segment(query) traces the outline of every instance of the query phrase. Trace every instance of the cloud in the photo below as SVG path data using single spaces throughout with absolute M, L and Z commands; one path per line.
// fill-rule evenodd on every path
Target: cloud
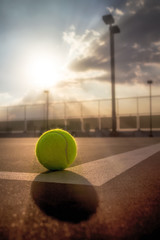
M 143 82 L 149 78 L 154 78 L 156 83 L 160 82 L 159 75 L 159 65 L 157 65 L 160 61 L 160 41 L 159 43 L 160 35 L 159 27 L 160 17 L 160 6 L 159 2 L 155 0 L 151 1 L 147 0 L 135 1 L 134 2 L 129 0 L 123 7 L 124 10 L 112 7 L 108 7 L 109 11 L 114 13 L 120 17 L 118 22 L 115 22 L 120 26 L 121 33 L 115 35 L 115 48 L 116 70 L 117 82 L 122 83 L 131 82 L 129 83 Z M 83 34 L 81 36 L 76 33 L 76 28 L 64 35 L 64 40 L 70 44 L 70 51 L 74 56 L 69 62 L 70 71 L 79 72 L 97 71 L 102 71 L 102 76 L 95 79 L 100 81 L 104 81 L 104 76 L 106 77 L 106 81 L 110 81 L 109 74 L 105 75 L 103 71 L 110 72 L 110 58 L 109 35 L 107 31 L 102 36 L 98 31 L 88 30 Z M 133 15 L 133 9 L 135 12 Z
M 98 69 L 98 70 L 100 69 L 104 70 L 106 63 L 107 62 L 103 59 L 99 59 L 95 56 L 90 56 L 86 57 L 82 59 L 78 59 L 77 61 L 73 61 L 70 65 L 70 69 L 72 70 L 76 70 L 77 72 L 80 71 L 80 72 L 83 71 L 93 70 Z
M 69 55 L 70 59 L 68 60 L 71 60 L 78 57 L 78 58 L 82 57 L 81 58 L 86 56 L 86 54 L 89 55 L 90 50 L 90 46 L 98 41 L 99 41 L 100 33 L 94 30 L 90 30 L 86 29 L 84 33 L 81 35 L 78 34 L 77 35 L 75 26 L 72 25 L 69 30 L 68 32 L 64 32 L 63 35 L 63 40 L 70 45 Z
M 116 7 L 115 13 L 118 15 L 123 16 L 124 14 L 125 13 L 121 10 L 117 8 Z
M 159 68 L 157 64 L 160 60 L 160 51 L 159 44 L 160 34 L 159 30 L 160 14 L 160 6 L 159 2 L 155 0 L 153 1 L 145 0 L 147 1 L 135 1 L 133 7 L 133 0 L 131 6 L 129 4 L 126 10 L 126 14 L 120 23 L 121 33 L 119 36 L 119 41 L 116 43 L 118 51 L 117 55 L 117 59 L 119 67 L 121 67 L 121 71 L 126 71 L 133 74 L 130 75 L 130 81 L 135 82 L 135 74 L 138 81 L 144 82 L 146 78 L 154 78 L 156 83 L 160 82 L 159 75 Z M 149 68 L 146 67 L 146 63 L 152 63 L 152 66 Z M 133 9 L 137 10 L 135 14 L 130 13 Z M 141 74 L 136 74 L 139 67 L 139 73 L 141 70 Z M 131 3 L 129 0 L 128 3 Z
M 122 9 L 111 7 L 107 7 L 106 10 L 107 8 L 107 12 L 108 12 L 114 16 L 115 23 L 116 22 L 120 20 L 118 19 L 122 18 L 120 17 L 124 15 L 124 11 L 122 11 Z
M 129 12 L 130 11 L 134 10 L 135 11 L 140 8 L 143 7 L 146 1 L 144 0 L 137 0 L 131 1 L 133 0 L 129 0 L 127 1 L 126 1 L 125 5 L 129 8 Z
M 70 52 L 69 56 L 72 56 L 69 60 L 69 67 L 72 71 L 76 71 L 79 72 L 93 70 L 100 69 L 104 70 L 105 65 L 107 61 L 105 56 L 107 55 L 103 54 L 105 47 L 105 42 L 103 38 L 104 37 L 101 37 L 99 32 L 92 30 L 87 30 L 80 36 L 76 33 L 76 29 L 75 28 L 73 29 L 72 27 L 72 31 L 66 32 L 64 33 L 63 38 L 70 46 Z
M 14 102 L 13 98 L 14 100 L 13 96 L 12 96 L 7 92 L 2 92 L 4 93 L 0 93 L 0 102 L 2 106 L 5 106 L 11 104 L 9 103 L 14 103 Z

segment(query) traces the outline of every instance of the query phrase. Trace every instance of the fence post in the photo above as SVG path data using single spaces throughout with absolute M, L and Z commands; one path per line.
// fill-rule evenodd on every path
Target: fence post
M 137 99 L 137 130 L 140 131 L 140 122 L 139 109 L 139 98 L 137 97 L 136 101 Z
M 66 108 L 66 102 L 64 102 L 64 122 L 65 130 L 67 130 L 67 121 Z
M 7 105 L 6 112 L 6 131 L 8 131 L 8 127 L 9 115 L 9 107 Z
M 26 112 L 26 105 L 24 105 L 24 131 L 26 134 L 27 130 L 27 125 Z
M 84 132 L 84 124 L 83 113 L 83 109 L 82 102 L 80 102 L 81 106 L 81 117 L 80 115 L 81 123 L 81 131 Z
M 120 120 L 119 107 L 119 99 L 116 99 L 116 103 L 117 115 L 116 122 L 117 120 L 117 130 L 120 130 Z
M 100 132 L 102 127 L 101 126 L 101 122 L 100 109 L 100 100 L 98 100 L 98 128 Z

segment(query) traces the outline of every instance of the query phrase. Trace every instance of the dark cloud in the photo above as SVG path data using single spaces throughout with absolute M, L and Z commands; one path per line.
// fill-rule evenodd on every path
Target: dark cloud
M 88 57 L 74 61 L 70 64 L 70 68 L 71 70 L 75 70 L 80 72 L 90 70 L 98 70 L 96 69 L 104 70 L 105 67 L 107 63 L 102 57 L 101 59 L 96 56 L 90 56 L 92 57 Z
M 151 0 L 146 0 L 141 6 L 136 0 L 134 7 L 132 2 L 132 9 L 128 4 L 128 8 L 126 7 L 127 3 L 122 10 L 124 14 L 117 23 L 121 29 L 121 33 L 115 35 L 115 51 L 116 67 L 117 81 L 122 82 L 134 82 L 136 78 L 143 82 L 147 77 L 150 78 L 154 77 L 155 81 L 159 82 L 159 76 L 158 71 L 153 64 L 160 64 L 160 45 L 156 44 L 156 43 L 160 42 L 160 33 L 159 29 L 160 15 L 160 2 L 157 0 L 149 1 Z M 100 37 L 100 41 L 94 42 L 90 47 L 90 54 L 87 56 L 75 59 L 71 62 L 70 68 L 75 71 L 82 71 L 95 70 L 97 69 L 110 71 L 110 62 L 109 58 L 110 54 L 109 43 L 109 34 L 107 33 Z M 152 63 L 149 68 L 145 63 Z M 104 80 L 102 78 L 98 80 Z M 110 80 L 107 77 L 106 80 Z M 103 42 L 105 44 L 100 44 Z M 134 12 L 131 10 L 134 9 Z
M 145 47 L 149 47 L 151 43 L 160 39 L 159 25 L 160 19 L 160 2 L 156 0 L 150 1 L 151 0 L 146 0 L 145 2 L 144 0 L 144 5 L 135 12 L 135 14 L 130 14 L 129 17 L 127 13 L 122 20 L 121 25 L 123 33 L 120 38 L 121 38 L 121 41 L 130 42 L 128 43 L 133 44 L 136 42 L 142 46 Z

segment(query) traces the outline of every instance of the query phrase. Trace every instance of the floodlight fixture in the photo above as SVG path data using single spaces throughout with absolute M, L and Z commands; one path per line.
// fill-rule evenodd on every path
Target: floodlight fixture
M 49 90 L 44 90 L 44 93 L 48 94 L 49 92 Z
M 114 19 L 112 15 L 111 14 L 107 14 L 109 15 L 106 15 L 102 17 L 104 22 L 106 23 L 104 24 L 110 25 L 114 23 Z
M 112 26 L 111 25 L 111 30 L 113 34 L 120 33 L 120 28 L 116 25 Z
M 152 84 L 154 82 L 152 80 L 148 80 L 147 82 L 148 84 Z

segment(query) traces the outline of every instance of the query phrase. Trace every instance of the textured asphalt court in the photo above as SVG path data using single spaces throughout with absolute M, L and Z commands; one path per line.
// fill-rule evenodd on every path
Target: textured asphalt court
M 0 239 L 82 239 L 160 239 L 160 138 L 80 138 L 76 139 L 78 144 L 78 155 L 76 161 L 71 167 L 64 171 L 58 172 L 47 172 L 37 161 L 34 154 L 34 149 L 37 138 L 12 138 L 8 139 L 0 139 L 0 200 L 1 204 L 0 211 Z

